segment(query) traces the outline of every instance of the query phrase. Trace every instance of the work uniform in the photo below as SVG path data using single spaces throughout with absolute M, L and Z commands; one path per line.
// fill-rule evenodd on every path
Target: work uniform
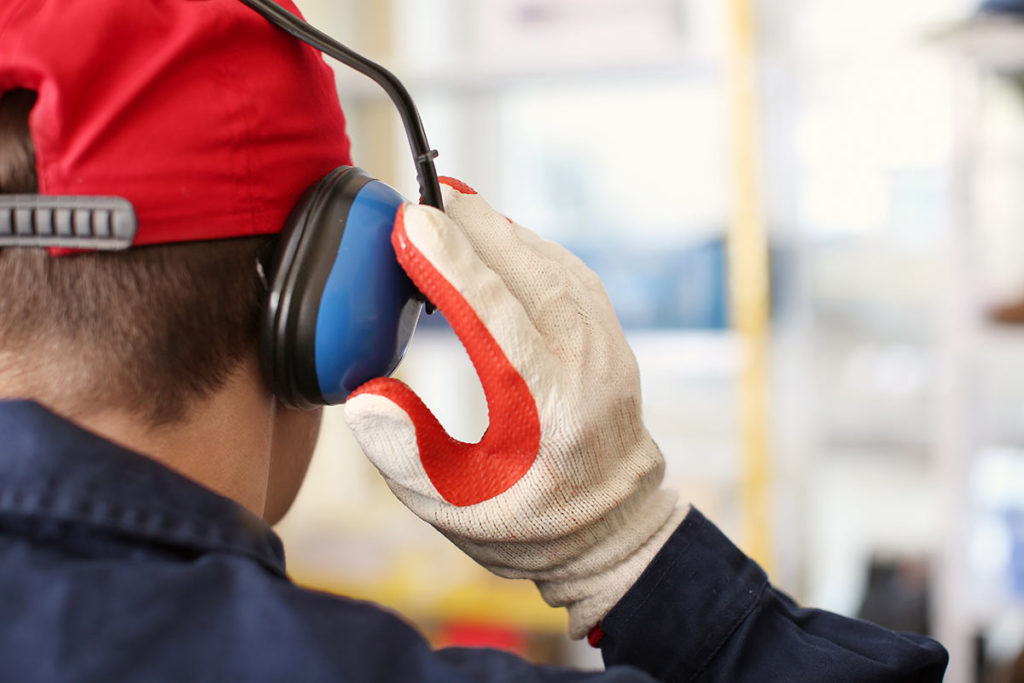
M 83 430 L 32 402 L 0 402 L 0 679 L 12 681 L 500 681 L 730 681 L 941 681 L 947 660 L 945 649 L 926 637 L 899 633 L 817 610 L 802 609 L 768 583 L 764 573 L 696 510 L 691 511 L 632 589 L 602 621 L 600 645 L 608 671 L 590 673 L 532 665 L 506 652 L 453 648 L 435 651 L 415 630 L 392 613 L 374 605 L 298 588 L 287 578 L 281 542 L 270 527 L 237 504 L 148 459 Z

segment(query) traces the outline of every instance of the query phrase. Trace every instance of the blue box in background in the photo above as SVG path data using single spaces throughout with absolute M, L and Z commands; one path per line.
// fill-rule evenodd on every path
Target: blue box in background
M 649 247 L 633 248 L 623 245 L 611 249 L 606 245 L 592 249 L 570 247 L 602 280 L 624 329 L 649 329 L 725 330 L 729 326 L 728 303 L 728 283 L 724 240 L 717 239 L 688 245 L 666 248 Z
M 724 331 L 730 327 L 726 242 L 719 238 L 690 244 L 663 248 L 600 244 L 597 248 L 568 245 L 569 249 L 583 260 L 601 279 L 615 308 L 618 317 L 624 329 L 640 329 Z M 441 314 L 421 317 L 420 325 L 429 328 L 448 326 Z M 777 272 L 773 269 L 773 300 L 778 289 Z M 773 252 L 773 261 L 780 255 Z

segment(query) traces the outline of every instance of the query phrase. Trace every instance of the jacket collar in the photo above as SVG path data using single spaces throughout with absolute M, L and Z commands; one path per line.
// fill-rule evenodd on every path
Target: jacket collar
M 266 523 L 233 501 L 207 489 L 151 459 L 110 442 L 58 416 L 37 403 L 25 401 L 0 401 L 0 516 L 33 517 L 85 525 L 127 537 L 191 550 L 233 553 L 255 559 L 272 572 L 285 576 L 283 549 L 279 538 Z

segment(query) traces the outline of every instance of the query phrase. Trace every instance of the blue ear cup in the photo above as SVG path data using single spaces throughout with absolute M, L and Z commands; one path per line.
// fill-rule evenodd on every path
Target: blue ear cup
M 353 390 L 372 378 L 390 375 L 399 363 L 412 336 L 422 308 L 418 292 L 398 264 L 390 240 L 395 217 L 404 200 L 394 189 L 353 167 L 339 167 L 306 192 L 289 216 L 272 260 L 265 268 L 270 291 L 261 324 L 261 355 L 266 375 L 277 397 L 293 407 L 310 408 L 320 405 L 342 403 Z

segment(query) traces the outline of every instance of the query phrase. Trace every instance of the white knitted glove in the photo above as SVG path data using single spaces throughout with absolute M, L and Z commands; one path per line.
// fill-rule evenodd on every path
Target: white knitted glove
M 483 566 L 502 577 L 534 579 L 548 604 L 569 608 L 571 636 L 580 638 L 596 625 L 633 584 L 684 517 L 673 493 L 659 489 L 665 463 L 641 421 L 638 368 L 599 279 L 574 256 L 496 213 L 474 191 L 457 181 L 443 178 L 446 215 L 430 207 L 406 205 L 397 217 L 392 239 L 398 259 L 417 287 L 443 312 L 464 345 L 479 376 L 489 406 L 489 428 L 478 445 L 454 441 L 418 397 L 403 383 L 382 377 L 363 385 L 346 400 L 345 417 L 361 446 L 399 499 Z

